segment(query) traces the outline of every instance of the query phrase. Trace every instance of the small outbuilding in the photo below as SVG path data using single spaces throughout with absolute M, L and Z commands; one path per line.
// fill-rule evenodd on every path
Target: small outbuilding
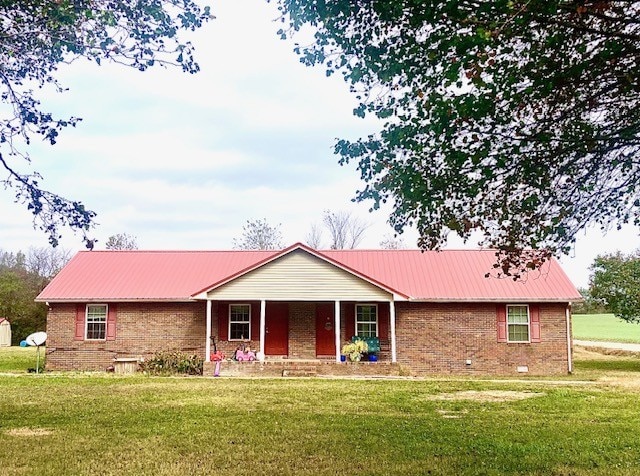
M 0 318 L 0 347 L 7 347 L 11 346 L 11 336 L 12 338 L 11 330 L 11 326 L 9 321 L 5 318 Z

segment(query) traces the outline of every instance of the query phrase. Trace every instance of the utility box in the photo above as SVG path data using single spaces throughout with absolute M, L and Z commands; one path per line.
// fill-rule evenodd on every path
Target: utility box
M 114 372 L 117 374 L 132 374 L 136 373 L 139 367 L 139 358 L 115 358 L 114 361 Z

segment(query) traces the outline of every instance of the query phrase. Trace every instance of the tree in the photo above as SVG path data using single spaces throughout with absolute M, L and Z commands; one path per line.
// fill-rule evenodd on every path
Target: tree
M 80 202 L 68 199 L 42 188 L 40 175 L 36 172 L 27 173 L 20 171 L 21 166 L 32 161 L 23 147 L 37 136 L 53 145 L 64 127 L 75 127 L 81 119 L 76 117 L 57 118 L 45 110 L 36 93 L 46 86 L 52 87 L 60 93 L 65 89 L 55 78 L 59 65 L 84 57 L 99 64 L 106 60 L 143 71 L 154 65 L 179 65 L 185 72 L 196 73 L 199 68 L 193 57 L 193 48 L 189 42 L 181 42 L 177 35 L 179 30 L 194 30 L 210 17 L 208 7 L 202 8 L 191 0 L 140 0 L 135 2 L 124 0 L 32 0 L 25 2 L 0 0 L 0 20 L 2 27 L 0 38 L 0 87 L 4 113 L 0 120 L 0 165 L 8 173 L 0 182 L 3 186 L 13 188 L 17 202 L 24 204 L 32 212 L 35 226 L 47 234 L 50 244 L 56 246 L 60 237 L 60 226 L 67 226 L 81 234 L 88 248 L 93 248 L 93 241 L 87 235 L 94 222 L 95 212 L 89 210 Z
M 335 211 L 325 210 L 323 215 L 322 222 L 325 228 L 329 232 L 330 238 L 330 249 L 353 249 L 357 247 L 364 237 L 364 233 L 370 225 L 355 217 L 349 212 L 343 211 L 333 212 Z
M 380 248 L 390 250 L 395 250 L 407 248 L 406 247 L 403 239 L 397 236 L 387 234 L 379 244 Z
M 12 342 L 14 346 L 31 333 L 45 329 L 47 307 L 41 303 L 35 303 L 34 299 L 49 281 L 50 279 L 39 275 L 36 271 L 28 268 L 31 252 L 26 255 L 20 251 L 14 253 L 0 250 L 0 316 L 8 318 L 12 326 Z
M 640 249 L 634 253 L 626 255 L 619 252 L 612 254 L 598 256 L 591 267 L 590 290 L 591 296 L 604 304 L 607 309 L 618 317 L 627 321 L 640 323 Z
M 107 241 L 105 246 L 107 250 L 138 250 L 137 238 L 135 236 L 124 233 L 118 233 L 109 237 Z
M 315 223 L 311 225 L 310 232 L 306 235 L 305 240 L 308 246 L 315 249 L 319 249 L 322 248 L 322 240 L 323 234 L 322 227 Z
M 450 230 L 466 240 L 479 236 L 479 245 L 498 249 L 498 271 L 515 277 L 524 269 L 538 267 L 552 255 L 569 252 L 579 231 L 592 223 L 605 228 L 640 222 L 640 1 L 548 0 L 473 1 L 354 0 L 279 0 L 283 37 L 292 36 L 306 24 L 317 28 L 314 43 L 295 47 L 305 65 L 325 65 L 327 76 L 340 71 L 360 102 L 353 114 L 362 117 L 370 113 L 383 121 L 382 131 L 354 141 L 340 139 L 334 147 L 342 165 L 355 161 L 366 186 L 355 195 L 358 201 L 372 199 L 374 209 L 386 202 L 394 203 L 390 222 L 397 233 L 414 224 L 420 234 L 419 247 L 433 249 L 443 246 Z M 526 248 L 539 251 L 522 254 Z
M 591 294 L 591 290 L 588 288 L 577 288 L 583 298 L 583 302 L 578 302 L 572 305 L 572 312 L 575 314 L 600 314 L 608 312 L 601 300 L 595 299 Z
M 264 217 L 263 219 L 248 220 L 243 227 L 242 236 L 238 239 L 233 239 L 233 248 L 243 250 L 277 250 L 283 248 L 282 239 L 282 235 L 280 230 L 281 224 L 275 226 L 271 226 Z

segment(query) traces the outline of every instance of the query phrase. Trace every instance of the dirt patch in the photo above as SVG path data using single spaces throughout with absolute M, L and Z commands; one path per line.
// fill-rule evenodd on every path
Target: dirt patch
M 53 431 L 48 429 L 42 428 L 28 428 L 16 428 L 8 430 L 6 433 L 12 436 L 25 437 L 34 437 L 45 436 L 49 435 L 53 433 Z
M 431 396 L 430 399 L 435 400 L 449 400 L 447 401 L 468 400 L 486 402 L 499 402 L 514 401 L 543 396 L 546 394 L 542 392 L 510 391 L 493 390 L 479 391 L 471 390 L 469 391 L 462 391 L 450 393 L 444 393 Z
M 574 358 L 577 359 L 583 358 L 598 359 L 597 356 L 601 356 L 602 360 L 606 360 L 607 357 L 611 358 L 620 357 L 633 357 L 640 358 L 640 353 L 636 351 L 594 346 L 587 346 L 589 347 L 581 346 L 576 344 L 574 348 Z

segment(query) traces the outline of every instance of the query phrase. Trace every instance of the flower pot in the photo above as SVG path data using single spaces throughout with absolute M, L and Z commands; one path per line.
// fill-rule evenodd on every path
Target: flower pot
M 346 355 L 341 355 L 340 357 L 340 361 L 342 362 L 346 362 Z
M 369 354 L 368 356 L 368 360 L 371 362 L 377 362 L 378 360 L 378 356 L 375 354 Z

